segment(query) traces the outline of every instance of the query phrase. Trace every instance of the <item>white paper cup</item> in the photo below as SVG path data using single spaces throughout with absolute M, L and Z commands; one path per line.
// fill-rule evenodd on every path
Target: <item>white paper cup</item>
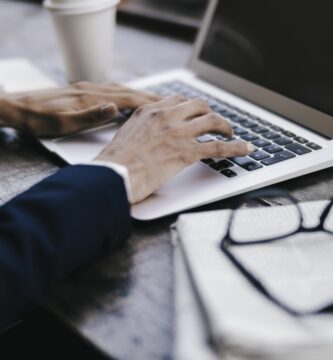
M 110 74 L 112 65 L 114 37 L 116 22 L 116 6 L 120 0 L 45 0 L 44 5 L 51 13 L 62 52 L 68 76 L 69 82 L 88 81 L 96 83 L 100 83 L 107 82 L 110 78 Z

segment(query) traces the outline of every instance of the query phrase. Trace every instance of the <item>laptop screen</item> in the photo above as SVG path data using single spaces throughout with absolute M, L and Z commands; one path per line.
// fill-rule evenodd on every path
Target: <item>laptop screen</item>
M 200 55 L 201 60 L 226 71 L 327 114 L 333 116 L 333 47 L 332 43 L 333 29 L 333 2 L 328 0 L 279 0 L 255 0 L 251 1 L 237 0 L 220 0 Z

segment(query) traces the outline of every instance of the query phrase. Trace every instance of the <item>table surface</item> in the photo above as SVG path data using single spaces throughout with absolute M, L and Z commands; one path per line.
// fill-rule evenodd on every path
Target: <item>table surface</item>
M 142 223 L 133 222 L 133 235 L 127 245 L 117 252 L 109 255 L 89 268 L 78 272 L 69 278 L 58 292 L 51 306 L 63 320 L 105 353 L 117 359 L 146 360 L 168 359 L 172 357 L 174 316 L 173 315 L 173 265 L 172 248 L 168 230 L 175 217 L 170 217 L 158 221 Z M 60 84 L 66 83 L 62 63 L 49 17 L 40 6 L 25 2 L 0 0 L 0 58 L 26 57 Z M 191 45 L 186 42 L 147 31 L 122 24 L 118 25 L 115 55 L 114 80 L 121 82 L 130 80 L 148 74 L 173 68 L 186 66 L 191 53 Z M 57 170 L 57 166 L 40 150 L 20 140 L 9 145 L 1 144 L 0 159 L 0 204 L 6 201 Z M 289 191 L 299 200 L 325 199 L 331 196 L 333 187 L 333 170 L 330 169 L 283 183 L 281 187 Z M 204 209 L 217 209 L 234 207 L 238 200 L 234 198 L 205 207 Z

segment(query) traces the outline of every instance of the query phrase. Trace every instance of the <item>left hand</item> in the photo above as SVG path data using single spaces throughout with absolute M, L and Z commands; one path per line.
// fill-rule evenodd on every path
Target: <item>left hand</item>
M 161 99 L 154 94 L 132 89 L 119 85 L 98 85 L 90 83 L 82 82 L 73 85 L 58 89 L 17 94 L 6 94 L 0 95 L 6 101 L 10 111 L 6 111 L 6 126 L 28 131 L 36 136 L 47 137 L 56 137 L 68 135 L 93 127 L 99 126 L 111 122 L 120 109 L 131 108 L 135 109 L 143 105 L 153 103 Z

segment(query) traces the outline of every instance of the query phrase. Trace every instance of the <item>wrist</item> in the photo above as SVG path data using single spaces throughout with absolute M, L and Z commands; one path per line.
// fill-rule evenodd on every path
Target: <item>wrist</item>
M 131 159 L 124 158 L 115 155 L 113 156 L 109 154 L 107 155 L 101 154 L 95 158 L 94 161 L 106 162 L 110 162 L 118 164 L 125 167 L 127 170 L 130 190 L 131 195 L 129 199 L 130 203 L 134 204 L 139 202 L 146 198 L 151 193 L 150 189 L 147 189 L 147 184 L 151 183 L 151 180 L 149 183 L 147 176 L 147 165 L 140 161 L 136 159 L 135 161 L 131 161 Z
M 22 113 L 18 106 L 15 105 L 8 94 L 0 94 L 0 127 L 4 127 L 21 128 L 23 123 L 22 120 Z

